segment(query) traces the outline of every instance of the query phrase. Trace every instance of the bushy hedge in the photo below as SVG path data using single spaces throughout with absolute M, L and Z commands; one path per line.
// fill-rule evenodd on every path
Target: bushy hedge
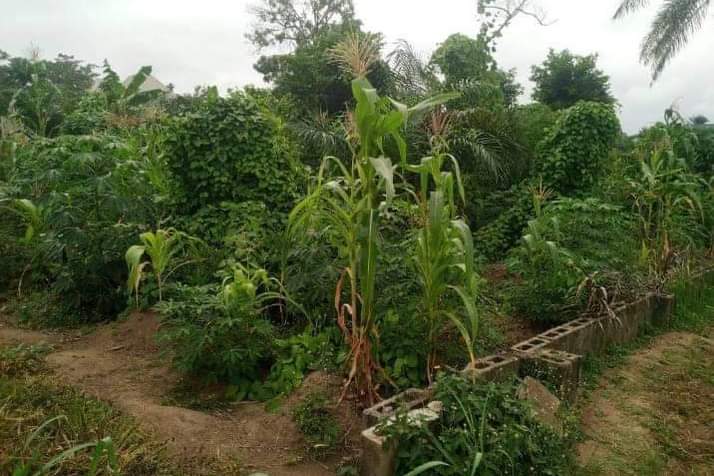
M 133 242 L 143 223 L 155 222 L 151 188 L 144 176 L 138 172 L 132 149 L 116 137 L 108 135 L 92 136 L 62 136 L 55 139 L 36 140 L 20 149 L 7 183 L 6 205 L 2 211 L 2 222 L 15 223 L 8 232 L 10 240 L 22 249 L 23 270 L 7 270 L 17 278 L 21 276 L 26 289 L 33 283 L 61 297 L 61 303 L 75 322 L 81 316 L 82 320 L 107 317 L 121 310 L 125 302 L 124 285 L 127 270 L 123 257 L 127 247 Z M 34 228 L 31 237 L 18 232 L 30 225 Z M 19 199 L 28 200 L 23 208 L 18 207 Z
M 192 111 L 183 114 L 170 122 L 165 141 L 168 166 L 179 185 L 183 194 L 179 199 L 179 211 L 185 214 L 194 212 L 205 206 L 227 202 L 262 201 L 271 209 L 289 210 L 296 197 L 300 172 L 292 157 L 290 149 L 277 123 L 263 113 L 252 98 L 242 93 L 234 93 L 230 98 L 208 97 Z
M 592 187 L 598 178 L 602 177 L 607 168 L 606 163 L 612 145 L 620 133 L 620 125 L 612 106 L 606 104 L 590 102 L 581 102 L 567 110 L 560 116 L 538 147 L 539 164 L 538 171 L 547 186 L 564 195 L 576 195 Z

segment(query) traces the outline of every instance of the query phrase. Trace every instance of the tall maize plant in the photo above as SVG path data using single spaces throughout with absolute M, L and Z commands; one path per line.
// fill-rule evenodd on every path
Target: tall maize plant
M 289 221 L 290 234 L 294 238 L 311 236 L 310 230 L 324 229 L 331 245 L 337 250 L 342 269 L 335 290 L 334 301 L 338 324 L 349 348 L 349 366 L 348 377 L 343 394 L 354 384 L 359 395 L 371 404 L 378 397 L 373 376 L 380 368 L 374 356 L 377 331 L 375 304 L 377 261 L 380 249 L 379 236 L 381 216 L 387 211 L 395 194 L 394 175 L 396 167 L 385 149 L 385 144 L 390 143 L 398 153 L 398 161 L 406 164 L 406 145 L 401 132 L 409 118 L 444 99 L 434 98 L 411 108 L 378 96 L 377 92 L 366 79 L 359 77 L 351 82 L 356 106 L 348 117 L 349 122 L 346 128 L 352 156 L 346 161 L 330 156 L 324 158 L 311 192 L 292 211 Z
M 293 237 L 309 235 L 309 229 L 324 228 L 332 246 L 337 250 L 342 267 L 335 291 L 335 306 L 338 324 L 345 337 L 350 353 L 348 381 L 345 390 L 353 383 L 357 384 L 358 392 L 372 404 L 376 396 L 373 375 L 378 366 L 373 355 L 373 339 L 375 332 L 375 287 L 380 219 L 380 215 L 389 205 L 395 193 L 393 178 L 394 167 L 383 147 L 385 137 L 390 136 L 398 143 L 404 144 L 399 131 L 403 123 L 403 116 L 382 99 L 364 78 L 353 81 L 353 91 L 357 104 L 352 116 L 351 146 L 352 156 L 347 164 L 335 157 L 325 157 L 319 170 L 315 186 L 306 198 L 295 207 L 290 216 L 290 232 Z
M 467 223 L 458 217 L 455 196 L 457 192 L 461 203 L 466 201 L 458 164 L 454 157 L 447 153 L 446 144 L 439 138 L 448 126 L 448 115 L 436 111 L 432 116 L 432 155 L 421 160 L 420 164 L 407 166 L 408 170 L 419 174 L 419 191 L 416 195 L 421 215 L 421 227 L 418 231 L 414 260 L 422 289 L 421 316 L 426 321 L 428 354 L 427 361 L 427 380 L 433 383 L 433 372 L 437 364 L 437 342 L 449 321 L 457 328 L 465 344 L 471 363 L 475 365 L 475 344 L 480 319 L 476 302 L 478 298 L 478 278 L 474 265 L 474 251 L 471 231 Z M 462 305 L 456 306 L 448 304 L 454 300 Z M 445 170 L 446 164 L 450 164 L 450 170 Z

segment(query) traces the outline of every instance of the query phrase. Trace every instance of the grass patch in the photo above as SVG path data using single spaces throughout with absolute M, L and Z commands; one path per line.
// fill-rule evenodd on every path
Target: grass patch
M 325 456 L 338 448 L 343 435 L 342 431 L 338 422 L 328 406 L 328 398 L 324 393 L 316 392 L 306 396 L 293 412 L 293 419 L 299 429 L 303 434 L 311 454 L 318 457 Z
M 51 347 L 45 344 L 32 345 L 20 344 L 14 347 L 0 347 L 0 375 L 8 377 L 18 376 L 28 373 L 36 373 L 45 368 L 45 362 L 44 358 L 51 349 Z
M 52 376 L 45 371 L 43 361 L 46 350 L 37 346 L 19 346 L 10 348 L 0 348 L 0 466 L 0 474 L 15 474 L 24 475 L 49 474 L 56 475 L 123 474 L 138 476 L 182 474 L 167 463 L 163 446 L 153 441 L 150 436 L 139 430 L 135 422 L 101 401 L 85 396 L 73 388 L 52 383 Z M 41 469 L 56 458 L 60 458 L 49 472 Z
M 676 308 L 672 319 L 667 326 L 649 329 L 638 339 L 625 345 L 611 347 L 604 355 L 586 358 L 584 369 L 585 397 L 578 407 L 583 411 L 588 404 L 595 410 L 595 419 L 590 415 L 589 438 L 583 448 L 590 455 L 578 474 L 658 475 L 663 474 L 708 474 L 714 466 L 714 408 L 714 347 L 710 337 L 714 330 L 714 287 L 710 278 L 695 284 L 682 279 L 674 282 L 671 288 L 676 297 Z M 596 393 L 592 393 L 605 374 L 606 382 Z M 647 349 L 628 360 L 634 353 L 643 348 Z M 679 331 L 660 338 L 655 338 L 671 331 Z M 608 369 L 620 368 L 616 371 L 605 373 Z

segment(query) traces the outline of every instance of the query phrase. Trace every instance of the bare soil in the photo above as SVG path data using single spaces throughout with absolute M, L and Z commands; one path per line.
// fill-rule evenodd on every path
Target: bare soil
M 578 446 L 578 460 L 582 468 L 582 474 L 625 475 L 714 475 L 714 344 L 712 327 L 702 335 L 674 332 L 660 336 L 652 344 L 629 357 L 624 365 L 605 374 L 585 407 L 582 419 L 585 440 Z
M 291 410 L 307 394 L 317 390 L 336 396 L 342 383 L 339 377 L 318 373 L 308 376 L 302 387 L 289 397 L 276 412 L 268 412 L 264 403 L 244 402 L 211 412 L 198 411 L 166 404 L 166 398 L 179 383 L 180 378 L 160 355 L 154 338 L 161 323 L 157 315 L 149 313 L 136 313 L 123 320 L 101 326 L 88 335 L 46 333 L 21 330 L 0 321 L 0 345 L 20 343 L 36 344 L 44 341 L 54 347 L 47 359 L 59 383 L 72 385 L 91 395 L 106 401 L 135 418 L 140 425 L 165 442 L 171 455 L 193 474 L 249 474 L 255 471 L 266 472 L 272 476 L 305 475 L 332 475 L 343 458 L 349 458 L 360 430 L 358 412 L 349 401 L 336 407 L 336 412 L 347 433 L 344 452 L 323 461 L 312 460 L 305 451 L 305 444 L 291 417 Z M 241 467 L 229 472 L 227 467 Z

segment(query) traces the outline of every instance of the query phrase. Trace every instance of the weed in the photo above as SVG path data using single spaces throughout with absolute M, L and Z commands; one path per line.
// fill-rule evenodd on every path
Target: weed
M 51 349 L 48 345 L 44 344 L 30 345 L 20 344 L 14 347 L 8 347 L 0 348 L 0 376 L 14 377 L 24 374 L 33 374 L 38 372 L 43 369 L 45 364 L 44 357 Z
M 17 474 L 26 475 L 47 474 L 43 467 L 49 464 L 53 475 L 128 474 L 138 476 L 177 474 L 166 463 L 163 446 L 152 442 L 148 436 L 137 429 L 135 422 L 100 401 L 84 396 L 72 388 L 48 384 L 46 375 L 25 376 L 14 378 L 1 375 L 0 380 L 0 474 Z
M 316 392 L 306 396 L 301 404 L 297 406 L 293 413 L 293 419 L 300 431 L 302 432 L 309 447 L 309 451 L 314 455 L 320 457 L 330 453 L 338 447 L 343 433 L 338 422 L 328 407 L 328 398 L 324 393 Z

